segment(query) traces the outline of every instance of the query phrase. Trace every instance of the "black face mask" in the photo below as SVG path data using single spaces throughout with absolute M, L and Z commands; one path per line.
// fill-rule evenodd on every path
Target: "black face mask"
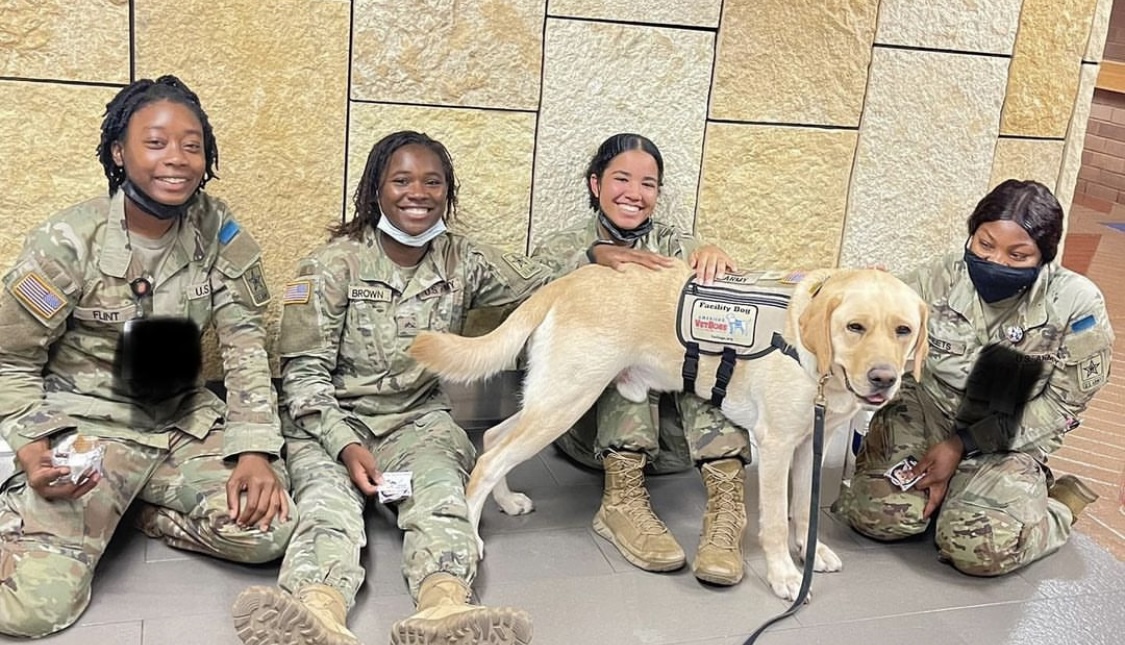
M 1019 268 L 1009 267 L 983 259 L 965 248 L 964 257 L 971 281 L 985 303 L 994 303 L 1015 296 L 1031 286 L 1036 281 L 1041 266 Z
M 120 186 L 125 195 L 143 211 L 161 220 L 170 220 L 183 216 L 198 197 L 198 190 L 184 203 L 177 205 L 166 205 L 155 200 L 135 186 L 129 179 L 125 179 Z
M 631 243 L 649 233 L 653 227 L 653 223 L 651 217 L 647 219 L 634 229 L 628 230 L 621 229 L 614 225 L 605 213 L 599 209 L 598 214 L 598 223 L 615 239 L 622 242 Z

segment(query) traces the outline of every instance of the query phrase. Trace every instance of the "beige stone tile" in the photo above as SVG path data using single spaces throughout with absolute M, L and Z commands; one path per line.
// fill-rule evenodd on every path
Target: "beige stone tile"
M 1082 166 L 1082 154 L 1099 66 L 1092 64 L 1082 64 L 1081 69 L 1081 77 L 1074 108 L 1068 128 L 1055 190 L 1056 196 L 1065 213 L 1069 215 L 1079 171 Z M 1061 257 L 1062 249 L 1060 244 L 1059 257 Z
M 875 27 L 878 2 L 874 0 L 849 0 L 826 3 L 796 2 L 789 0 L 764 0 L 756 2 L 725 2 L 720 28 L 710 114 L 713 119 L 828 125 L 856 126 L 860 119 Z
M 129 0 L 87 0 L 81 3 L 70 0 L 19 0 L 0 2 L 0 76 L 95 82 L 129 83 Z
M 1007 58 L 876 48 L 859 136 L 840 261 L 842 266 L 883 264 L 894 270 L 906 270 L 937 254 L 957 247 L 962 241 L 965 220 L 988 187 L 1007 70 Z
M 363 173 L 367 156 L 374 144 L 385 135 L 401 130 L 416 130 L 425 133 L 444 144 L 450 150 L 459 187 L 458 218 L 452 228 L 477 240 L 512 251 L 525 252 L 527 238 L 535 125 L 535 114 L 487 110 L 352 103 L 349 141 L 347 217 L 354 216 L 353 195 Z
M 1010 67 L 1007 93 L 1002 115 L 1001 130 L 1002 134 L 1047 137 L 1065 137 L 1079 84 L 1081 60 L 1087 49 L 1096 0 L 1024 0 L 1019 30 Z
M 100 139 L 100 128 L 105 106 L 118 90 L 113 88 L 13 81 L 0 81 L 0 177 L 5 178 L 5 189 L 0 192 L 0 219 L 3 223 L 4 235 L 0 236 L 0 264 L 5 272 L 19 252 L 26 234 L 57 211 L 106 192 L 107 184 L 102 167 L 94 154 Z
M 173 6 L 162 2 L 142 2 L 137 4 L 137 75 L 144 78 L 174 71 L 199 95 L 214 129 L 220 153 L 219 181 L 209 184 L 206 190 L 226 201 L 246 230 L 250 231 L 262 247 L 266 277 L 274 296 L 268 320 L 271 344 L 275 336 L 282 284 L 292 275 L 296 261 L 327 239 L 325 227 L 339 221 L 342 213 L 347 99 L 348 3 L 289 0 L 274 5 L 268 13 L 253 3 L 218 6 L 205 0 L 185 0 Z M 207 377 L 218 376 L 213 345 L 208 342 Z
M 601 141 L 618 132 L 636 132 L 652 139 L 661 150 L 665 164 L 665 180 L 655 217 L 691 230 L 706 117 L 706 99 L 713 55 L 713 34 L 707 32 L 553 19 L 548 20 L 542 109 L 539 116 L 537 154 L 532 203 L 532 244 L 543 236 L 590 217 L 583 172 Z
M 919 2 L 915 0 L 882 0 L 879 9 L 877 43 L 984 53 L 1011 54 L 1016 37 L 1022 0 L 991 0 L 984 2 L 973 0 L 953 0 L 941 2 Z
M 674 25 L 684 25 L 714 27 L 718 26 L 722 0 L 697 0 L 690 2 L 679 0 L 620 0 L 610 3 L 603 0 L 551 0 L 548 9 L 550 16 L 562 17 L 566 16 L 599 19 Z
M 743 267 L 810 268 L 835 266 L 843 227 L 848 187 L 857 135 L 854 130 L 833 130 L 712 123 L 708 125 L 697 217 L 697 230 L 702 240 L 719 244 Z
M 352 98 L 382 101 L 535 110 L 538 105 L 545 0 L 448 0 L 427 2 L 422 5 L 396 0 L 356 0 L 354 4 L 352 78 Z
M 1033 180 L 1041 182 L 1053 191 L 1058 178 L 1063 154 L 1064 142 L 1053 140 L 1015 139 L 1001 138 L 997 140 L 989 188 L 994 187 L 1005 180 L 1010 179 Z
M 1114 0 L 1095 0 L 1097 2 L 1083 59 L 1087 61 L 1101 61 L 1104 57 L 1104 53 L 1112 10 Z

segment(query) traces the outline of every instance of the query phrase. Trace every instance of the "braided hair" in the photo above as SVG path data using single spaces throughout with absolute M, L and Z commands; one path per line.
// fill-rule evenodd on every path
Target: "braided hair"
M 218 148 L 210 123 L 197 95 L 175 76 L 165 75 L 154 80 L 140 79 L 123 88 L 107 105 L 101 128 L 101 137 L 96 153 L 103 166 L 108 181 L 109 195 L 113 195 L 126 178 L 125 169 L 114 162 L 112 154 L 113 143 L 123 143 L 129 122 L 135 112 L 148 104 L 164 100 L 182 104 L 192 111 L 201 123 L 204 141 L 205 172 L 199 186 L 200 190 L 211 178 L 218 178 L 214 170 L 218 168 Z
M 379 189 L 384 179 L 391 158 L 396 151 L 408 145 L 420 145 L 436 154 L 441 164 L 447 189 L 446 206 L 443 218 L 447 223 L 453 221 L 456 215 L 458 186 L 455 177 L 451 155 L 443 144 L 423 133 L 412 131 L 400 131 L 385 136 L 374 145 L 369 154 L 361 179 L 354 196 L 355 215 L 351 220 L 329 228 L 332 237 L 348 236 L 354 239 L 360 239 L 365 227 L 369 225 L 374 228 L 380 217 L 380 209 L 378 203 Z

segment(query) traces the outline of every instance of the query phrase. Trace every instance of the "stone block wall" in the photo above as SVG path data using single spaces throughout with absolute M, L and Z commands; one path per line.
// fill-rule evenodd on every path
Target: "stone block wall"
M 106 189 L 94 153 L 103 106 L 129 80 L 174 72 L 199 93 L 212 119 L 221 152 L 220 177 L 207 190 L 225 199 L 265 249 L 267 276 L 276 293 L 300 256 L 325 239 L 325 226 L 351 215 L 350 197 L 371 144 L 396 129 L 419 129 L 438 137 L 450 147 L 462 185 L 461 230 L 510 250 L 528 250 L 544 235 L 587 217 L 582 170 L 598 143 L 612 132 L 637 131 L 654 139 L 665 154 L 667 176 L 657 214 L 725 247 L 744 265 L 800 267 L 881 263 L 899 271 L 963 242 L 965 217 L 990 186 L 1011 175 L 1045 181 L 1068 206 L 1077 181 L 1086 123 L 1107 29 L 1111 0 L 827 0 L 821 3 L 786 0 L 424 0 L 280 0 L 266 5 L 246 0 L 10 0 L 0 14 L 0 203 L 0 264 L 9 265 L 25 232 L 52 212 Z

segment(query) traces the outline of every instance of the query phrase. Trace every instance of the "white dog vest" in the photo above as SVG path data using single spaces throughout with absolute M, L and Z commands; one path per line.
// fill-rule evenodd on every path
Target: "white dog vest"
M 796 350 L 780 336 L 786 321 L 786 311 L 795 286 L 803 277 L 803 273 L 759 272 L 729 274 L 714 280 L 712 285 L 704 285 L 693 275 L 684 285 L 679 299 L 677 333 L 679 341 L 685 348 L 683 375 L 685 392 L 694 392 L 700 354 L 722 356 L 711 398 L 712 404 L 720 407 L 736 363 L 738 359 L 755 360 L 778 349 L 797 360 Z

